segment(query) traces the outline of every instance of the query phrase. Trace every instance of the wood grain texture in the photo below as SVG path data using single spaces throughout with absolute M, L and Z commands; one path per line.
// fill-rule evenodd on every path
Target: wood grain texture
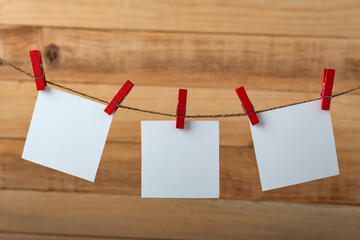
M 110 83 L 119 85 L 125 80 L 129 79 L 137 85 L 197 87 L 236 88 L 243 85 L 250 89 L 258 89 L 292 91 L 320 92 L 322 73 L 323 68 L 336 68 L 336 73 L 334 91 L 342 91 L 360 85 L 360 39 L 319 39 L 315 38 L 259 36 L 234 36 L 206 34 L 202 35 L 173 33 L 156 33 L 86 30 L 78 30 L 62 28 L 0 27 L 0 56 L 28 71 L 32 72 L 31 64 L 28 51 L 32 49 L 40 49 L 44 58 L 46 75 L 49 80 L 59 82 L 81 82 Z M 23 79 L 27 77 L 5 66 L 0 66 L 1 72 L 0 79 L 12 78 Z
M 141 198 L 141 149 L 140 144 L 130 144 L 115 142 L 108 142 L 105 147 L 96 178 L 95 183 L 88 182 L 78 178 L 38 165 L 21 159 L 22 152 L 25 140 L 0 140 L 0 181 L 0 189 L 29 189 L 43 191 L 81 192 L 114 194 L 135 196 Z M 256 163 L 254 150 L 250 148 L 228 147 L 220 147 L 220 197 L 226 199 L 264 200 L 279 201 L 313 202 L 330 203 L 339 203 L 360 204 L 360 178 L 359 174 L 360 168 L 358 161 L 360 157 L 360 152 L 338 151 L 338 155 L 341 175 L 270 191 L 262 192 Z
M 59 0 L 55 1 L 37 0 L 0 0 L 0 24 L 50 26 L 110 29 L 128 29 L 141 30 L 164 31 L 210 32 L 240 34 L 306 35 L 311 36 L 354 37 L 360 37 L 360 29 L 358 25 L 360 18 L 359 14 L 360 3 L 355 0 L 336 0 L 324 2 L 320 0 L 308 0 L 298 1 L 294 0 L 282 1 L 253 0 L 233 1 L 205 0 L 187 1 L 177 1 L 155 0 L 143 1 L 139 0 L 105 1 L 100 2 L 95 0 Z
M 56 234 L 44 234 L 32 233 L 28 233 L 22 232 L 24 233 L 15 232 L 17 233 L 11 232 L 0 232 L 0 239 L 3 240 L 90 240 L 88 239 L 97 240 L 143 240 L 147 239 L 150 240 L 152 239 L 144 238 L 134 238 L 112 237 L 103 237 L 85 236 L 87 235 L 81 236 L 63 235 L 59 234 L 55 235 Z
M 6 191 L 2 190 L 0 201 L 0 230 L 15 231 L 19 230 L 29 232 L 45 233 L 49 232 L 73 235 L 104 236 L 117 237 L 121 236 L 134 237 L 192 239 L 280 239 L 358 239 L 360 235 L 360 209 L 356 206 L 321 205 L 317 204 L 300 204 L 222 200 L 192 200 L 170 199 L 142 199 L 135 197 L 95 194 L 59 193 L 47 193 L 27 191 Z
M 123 104 L 146 109 L 175 113 L 178 88 L 189 88 L 187 114 L 210 114 L 243 112 L 234 88 L 245 85 L 256 110 L 319 97 L 322 68 L 336 68 L 334 92 L 339 92 L 360 85 L 360 2 L 355 0 L 306 0 L 302 1 L 248 0 L 230 1 L 208 0 L 181 1 L 169 0 L 115 0 L 111 1 L 83 0 L 0 0 L 0 56 L 32 73 L 28 51 L 36 48 L 42 50 L 47 79 L 107 100 L 112 98 L 125 80 L 130 79 L 136 85 Z M 115 115 L 94 184 L 21 159 L 22 150 L 36 99 L 35 81 L 0 64 L 0 240 L 24 240 L 138 239 L 317 239 L 360 239 L 360 163 L 360 124 L 360 93 L 356 92 L 334 99 L 330 105 L 341 175 L 262 193 L 247 117 L 220 119 L 220 181 L 221 200 L 140 199 L 141 172 L 140 120 L 168 120 L 172 118 L 144 114 L 121 109 Z
M 0 138 L 25 138 L 29 127 L 37 93 L 33 80 L 26 81 L 6 80 L 0 82 L 0 112 L 5 113 L 0 115 Z M 345 150 L 352 151 L 357 149 L 360 141 L 360 111 L 355 111 L 360 108 L 360 94 L 350 94 L 334 98 L 331 104 L 331 109 L 334 132 L 338 150 Z M 218 88 L 188 88 L 187 115 L 198 114 L 237 113 L 243 111 L 234 89 Z M 135 86 L 123 103 L 124 105 L 171 113 L 175 113 L 177 101 L 178 88 L 174 87 L 146 86 Z M 176 120 L 172 118 L 136 112 L 120 108 L 115 114 L 108 137 L 109 141 L 135 142 L 140 143 L 140 120 Z M 216 119 L 220 121 L 220 145 L 225 146 L 233 146 L 252 147 L 252 141 L 248 119 L 243 117 Z M 319 97 L 318 93 L 310 93 L 261 90 L 247 90 L 254 106 L 258 110 Z M 67 86 L 78 90 L 110 101 L 123 82 L 118 85 L 104 84 L 65 84 Z

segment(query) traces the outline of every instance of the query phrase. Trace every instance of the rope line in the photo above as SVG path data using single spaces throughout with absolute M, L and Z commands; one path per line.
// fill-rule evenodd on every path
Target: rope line
M 76 94 L 93 100 L 101 103 L 108 104 L 109 102 L 104 100 L 73 89 L 59 84 L 51 81 L 46 80 L 47 84 L 58 87 L 58 88 L 63 89 Z M 187 115 L 186 118 L 220 118 L 235 117 L 246 116 L 246 113 L 228 113 L 224 114 L 202 115 Z M 173 114 L 150 110 L 137 108 L 123 105 L 118 106 L 124 109 L 146 113 L 152 114 L 172 117 L 176 117 L 176 114 Z M 316 99 L 311 99 L 280 106 L 278 106 L 271 108 L 255 111 L 255 113 L 259 113 L 277 109 L 295 105 L 312 101 L 322 99 L 320 98 L 314 98 Z M 0 63 L 2 63 L 9 66 L 15 70 L 20 72 L 34 79 L 34 75 L 28 72 L 1 58 L 0 59 Z M 333 94 L 332 98 L 347 94 L 360 89 L 360 86 L 335 94 Z

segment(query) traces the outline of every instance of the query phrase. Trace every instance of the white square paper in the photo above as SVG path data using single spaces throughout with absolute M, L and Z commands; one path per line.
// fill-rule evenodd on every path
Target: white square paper
M 318 100 L 309 102 L 279 109 L 258 113 L 260 123 L 254 126 L 251 125 L 251 129 L 262 188 L 263 191 L 274 189 L 332 176 L 339 174 L 338 164 L 330 112 L 320 108 L 321 100 Z
M 44 91 L 39 91 L 23 152 L 22 158 L 29 161 L 93 182 L 96 174 L 107 136 L 111 123 L 113 115 L 109 115 L 104 112 L 105 105 L 101 104 L 58 90 L 47 87 Z
M 165 198 L 219 198 L 219 125 L 218 121 L 185 121 L 185 129 L 176 129 L 174 121 L 141 121 L 142 153 L 142 187 L 141 189 L 142 197 Z

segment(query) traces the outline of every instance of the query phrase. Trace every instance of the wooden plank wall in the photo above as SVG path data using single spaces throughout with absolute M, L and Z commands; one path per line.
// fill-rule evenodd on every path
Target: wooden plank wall
M 261 109 L 318 97 L 323 67 L 336 68 L 335 93 L 360 85 L 360 2 L 355 0 L 302 0 L 255 0 L 229 1 L 207 0 L 182 1 L 147 0 L 89 1 L 75 0 L 0 0 L 0 56 L 26 70 L 31 72 L 28 49 L 41 49 L 48 79 L 104 99 L 110 99 L 126 79 L 132 80 L 136 86 L 126 100 L 126 105 L 166 112 L 175 112 L 178 87 L 188 87 L 188 114 L 236 113 L 242 111 L 234 90 L 238 86 L 245 85 L 256 108 Z M 221 200 L 154 199 L 140 199 L 141 168 L 140 120 L 172 119 L 124 110 L 118 111 L 114 118 L 95 183 L 90 183 L 20 159 L 37 94 L 33 80 L 4 65 L 0 66 L 0 239 L 49 239 L 53 240 L 108 239 L 360 239 L 360 91 L 333 99 L 331 111 L 341 175 L 325 179 L 262 193 L 247 118 L 229 118 L 220 120 Z

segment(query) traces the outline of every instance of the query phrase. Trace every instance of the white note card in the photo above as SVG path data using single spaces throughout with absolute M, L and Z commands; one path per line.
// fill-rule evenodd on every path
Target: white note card
M 174 121 L 141 121 L 141 128 L 142 165 L 141 194 L 143 198 L 219 198 L 219 121 L 185 121 L 185 129 L 177 129 Z
M 257 114 L 261 123 L 254 126 L 250 124 L 258 167 L 260 175 L 261 185 L 263 191 L 279 188 L 332 176 L 339 174 L 338 164 L 330 112 L 320 108 L 321 100 L 318 100 L 305 103 L 264 112 Z
M 101 104 L 58 90 L 47 87 L 45 90 L 39 91 L 25 145 L 22 157 L 24 159 L 59 171 L 93 182 L 97 171 L 112 119 L 113 115 L 109 115 L 104 112 L 105 105 Z

